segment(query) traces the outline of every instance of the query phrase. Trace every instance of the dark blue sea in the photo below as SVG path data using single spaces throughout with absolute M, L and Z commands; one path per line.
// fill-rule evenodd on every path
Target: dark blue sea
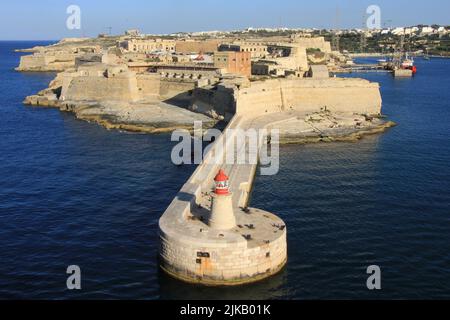
M 450 59 L 417 60 L 419 72 L 413 79 L 394 80 L 389 74 L 354 74 L 380 83 L 383 97 L 383 113 L 399 125 L 383 134 L 368 137 L 356 143 L 343 143 L 281 146 L 281 170 L 277 176 L 257 177 L 250 205 L 277 213 L 287 222 L 289 259 L 287 266 L 281 273 L 260 283 L 236 288 L 208 288 L 184 284 L 170 278 L 157 269 L 157 221 L 177 192 L 195 168 L 190 166 L 179 167 L 172 165 L 170 135 L 148 135 L 109 131 L 97 125 L 75 119 L 73 115 L 53 109 L 24 107 L 23 98 L 47 87 L 55 74 L 14 72 L 21 55 L 12 50 L 47 43 L 25 42 L 0 42 L 0 299 L 280 299 L 413 299 L 450 298 Z M 82 290 L 70 292 L 66 287 L 66 267 L 78 264 L 82 271 Z M 366 267 L 377 264 L 381 269 L 381 290 L 369 291 L 366 286 Z

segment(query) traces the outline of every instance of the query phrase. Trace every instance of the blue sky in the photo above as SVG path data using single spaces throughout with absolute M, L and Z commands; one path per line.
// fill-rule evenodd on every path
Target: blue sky
M 110 26 L 113 33 L 118 34 L 129 28 L 137 28 L 146 33 L 168 33 L 180 31 L 229 30 L 250 27 L 305 27 L 328 28 L 336 26 L 336 12 L 339 7 L 339 26 L 343 28 L 361 27 L 366 8 L 373 3 L 381 7 L 382 21 L 392 26 L 402 26 L 420 24 L 450 24 L 450 0 L 373 0 L 369 1 L 363 0 L 258 0 L 151 0 L 90 0 L 74 0 L 70 1 L 60 0 L 15 0 L 13 1 L 2 1 L 0 13 L 0 40 L 54 40 L 66 37 L 95 36 L 99 33 L 107 33 Z M 66 25 L 67 14 L 65 9 L 72 4 L 78 5 L 81 9 L 81 30 L 67 30 Z

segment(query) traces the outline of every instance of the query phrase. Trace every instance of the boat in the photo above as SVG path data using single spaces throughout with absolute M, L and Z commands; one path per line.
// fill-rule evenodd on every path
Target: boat
M 410 68 L 414 66 L 414 59 L 411 57 L 406 53 L 404 57 L 402 58 L 401 63 L 401 67 L 404 68 Z
M 396 77 L 398 73 L 401 77 L 406 77 L 409 73 L 409 76 L 415 75 L 417 72 L 417 67 L 415 66 L 415 62 L 413 58 L 408 55 L 408 53 L 404 53 L 398 52 L 394 57 L 392 61 L 393 62 L 388 63 L 387 67 L 386 68 L 393 71 Z M 411 70 L 411 72 L 402 72 L 402 70 Z
M 414 59 L 407 54 L 409 53 L 406 53 L 402 58 L 400 62 L 400 67 L 403 69 L 407 69 L 412 70 L 412 73 L 415 74 L 417 73 L 417 68 L 414 63 L 415 63 Z

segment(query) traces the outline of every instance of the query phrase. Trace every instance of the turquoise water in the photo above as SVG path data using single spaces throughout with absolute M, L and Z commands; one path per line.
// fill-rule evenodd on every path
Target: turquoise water
M 96 125 L 77 120 L 71 115 L 54 110 L 23 107 L 21 103 L 24 97 L 46 87 L 54 74 L 18 73 L 11 69 L 17 65 L 20 54 L 11 52 L 16 47 L 31 47 L 34 43 L 0 42 L 0 224 L 0 298 L 76 299 L 81 298 L 146 299 L 202 298 L 211 299 L 267 299 L 450 298 L 450 151 L 449 60 L 417 61 L 419 72 L 416 78 L 397 80 L 386 74 L 358 74 L 380 83 L 384 102 L 383 112 L 400 125 L 381 135 L 370 136 L 357 143 L 344 143 L 282 146 L 280 174 L 273 177 L 257 176 L 251 205 L 277 213 L 288 225 L 289 262 L 280 274 L 257 284 L 236 288 L 209 288 L 187 285 L 171 279 L 159 271 L 157 265 L 157 221 L 174 196 L 195 168 L 190 166 L 178 167 L 170 163 L 170 135 L 140 135 L 106 130 Z M 380 265 L 382 272 L 382 290 L 374 292 L 366 289 L 366 267 L 373 264 Z M 74 263 L 82 268 L 82 291 L 66 290 L 66 267 Z

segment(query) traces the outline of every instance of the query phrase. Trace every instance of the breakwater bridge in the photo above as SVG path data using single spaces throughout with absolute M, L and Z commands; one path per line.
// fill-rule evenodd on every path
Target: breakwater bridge
M 282 220 L 270 212 L 254 208 L 247 207 L 253 182 L 257 168 L 256 164 L 226 164 L 226 152 L 233 152 L 236 160 L 239 153 L 259 153 L 257 149 L 250 150 L 247 141 L 241 141 L 233 148 L 229 147 L 240 139 L 235 139 L 236 129 L 262 129 L 275 121 L 286 119 L 286 113 L 252 119 L 235 115 L 222 134 L 214 143 L 205 158 L 171 203 L 159 221 L 160 233 L 160 267 L 175 278 L 189 282 L 210 285 L 236 285 L 256 281 L 272 275 L 281 270 L 287 261 L 286 226 Z M 229 188 L 232 200 L 228 211 L 234 223 L 223 228 L 219 225 L 212 226 L 211 222 L 214 199 L 214 179 L 221 169 L 229 175 Z M 257 145 L 263 146 L 261 139 Z M 214 159 L 221 159 L 218 164 Z
M 394 71 L 391 69 L 389 69 L 384 66 L 375 64 L 355 64 L 357 65 L 344 66 L 336 72 L 339 73 L 350 73 L 357 72 L 361 73 L 365 72 L 370 73 L 370 72 L 385 73 L 391 73 Z

